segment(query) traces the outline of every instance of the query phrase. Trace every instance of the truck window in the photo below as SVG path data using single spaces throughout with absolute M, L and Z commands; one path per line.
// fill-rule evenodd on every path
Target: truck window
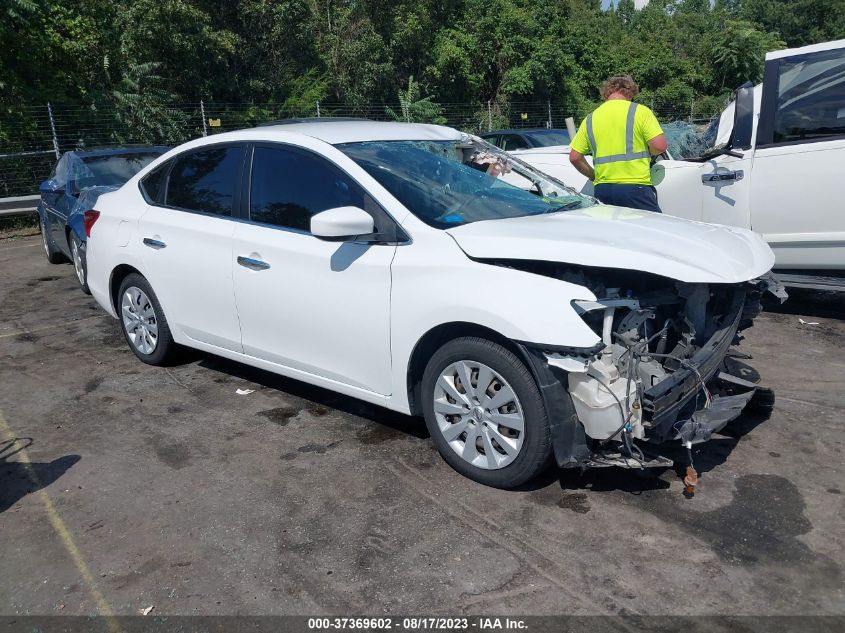
M 839 49 L 805 57 L 781 60 L 778 69 L 778 91 L 773 140 L 775 143 L 814 140 L 845 135 L 845 50 Z

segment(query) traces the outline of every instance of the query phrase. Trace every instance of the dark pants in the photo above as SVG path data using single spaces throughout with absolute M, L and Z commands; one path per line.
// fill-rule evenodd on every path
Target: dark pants
M 646 185 L 605 183 L 594 186 L 594 194 L 602 203 L 615 206 L 620 206 L 662 213 L 658 204 L 657 195 L 655 187 Z

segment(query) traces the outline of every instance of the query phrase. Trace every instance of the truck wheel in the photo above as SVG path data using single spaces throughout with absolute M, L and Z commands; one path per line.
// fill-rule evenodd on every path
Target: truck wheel
M 424 372 L 421 389 L 424 414 L 429 433 L 443 459 L 458 472 L 480 483 L 495 487 L 509 489 L 517 487 L 533 479 L 549 464 L 552 451 L 549 423 L 540 393 L 531 373 L 518 357 L 501 345 L 482 338 L 464 337 L 446 343 L 431 358 Z

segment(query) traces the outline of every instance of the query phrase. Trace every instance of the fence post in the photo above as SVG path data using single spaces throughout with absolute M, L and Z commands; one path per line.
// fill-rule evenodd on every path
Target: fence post
M 51 130 L 53 146 L 57 161 L 60 157 L 60 153 L 55 124 L 52 110 L 50 101 L 47 104 L 48 109 L 48 113 Z
M 547 128 L 550 129 L 552 128 L 552 121 L 551 108 L 550 101 L 551 100 L 547 99 L 548 117 L 547 124 Z
M 202 123 L 203 131 L 203 137 L 207 136 L 207 120 L 204 106 L 204 102 L 201 98 L 200 104 L 201 110 Z
M 318 99 L 316 102 L 316 114 L 317 118 L 321 118 L 320 105 L 320 103 Z
M 694 97 L 692 97 L 690 103 L 690 112 L 689 121 L 691 124 L 693 120 L 694 110 Z
M 492 132 L 492 117 L 491 102 L 488 98 L 487 104 L 488 114 L 488 132 Z

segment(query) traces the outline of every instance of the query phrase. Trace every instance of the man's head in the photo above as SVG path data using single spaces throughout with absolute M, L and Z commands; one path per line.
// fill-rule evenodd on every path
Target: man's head
M 606 100 L 613 95 L 622 95 L 629 101 L 634 99 L 639 94 L 639 89 L 636 83 L 630 75 L 621 75 L 619 76 L 613 76 L 607 79 L 602 85 L 600 90 L 602 98 Z

